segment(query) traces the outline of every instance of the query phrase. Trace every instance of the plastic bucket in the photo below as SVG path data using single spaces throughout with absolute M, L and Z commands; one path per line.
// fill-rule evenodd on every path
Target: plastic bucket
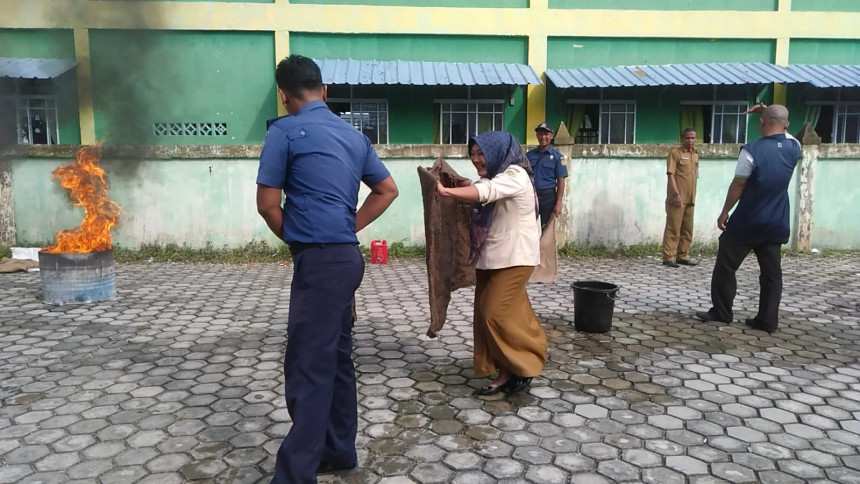
M 607 333 L 611 328 L 612 319 L 616 294 L 619 290 L 619 286 L 610 283 L 597 281 L 578 281 L 571 284 L 574 294 L 574 321 L 576 330 L 592 333 Z

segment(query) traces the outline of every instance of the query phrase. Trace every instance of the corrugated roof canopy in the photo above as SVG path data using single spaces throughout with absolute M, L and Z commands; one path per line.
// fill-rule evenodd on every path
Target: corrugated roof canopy
M 72 59 L 48 58 L 20 58 L 0 57 L 0 77 L 31 79 L 48 79 L 55 78 L 66 72 L 76 66 L 76 61 Z
M 672 85 L 690 86 L 695 85 L 716 85 L 809 82 L 808 80 L 789 71 L 786 68 L 767 63 L 705 63 L 695 64 L 654 65 L 560 69 L 548 69 L 545 74 L 558 88 L 663 86 Z
M 860 65 L 790 65 L 786 69 L 794 75 L 803 78 L 814 86 L 819 88 L 836 87 L 860 87 Z
M 404 85 L 458 85 L 462 86 L 485 85 L 514 85 L 543 84 L 530 65 L 518 64 L 488 63 L 454 63 L 446 62 L 354 60 L 350 59 L 315 59 L 321 70 L 324 84 L 371 85 L 399 84 Z

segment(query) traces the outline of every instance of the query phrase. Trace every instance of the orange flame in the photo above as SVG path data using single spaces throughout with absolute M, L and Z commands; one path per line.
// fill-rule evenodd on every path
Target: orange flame
M 110 230 L 118 224 L 121 207 L 108 197 L 108 184 L 104 170 L 99 166 L 101 146 L 96 146 L 83 147 L 77 152 L 77 161 L 58 168 L 52 173 L 52 179 L 59 179 L 62 187 L 70 191 L 69 195 L 74 205 L 83 207 L 85 214 L 84 219 L 78 229 L 59 231 L 55 236 L 57 244 L 41 251 L 48 253 L 83 253 L 108 250 L 112 248 L 112 242 Z

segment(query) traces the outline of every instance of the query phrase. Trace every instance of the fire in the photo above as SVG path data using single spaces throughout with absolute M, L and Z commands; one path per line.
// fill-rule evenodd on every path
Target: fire
M 112 242 L 110 230 L 118 224 L 121 207 L 108 197 L 108 184 L 104 170 L 99 166 L 101 146 L 96 146 L 83 147 L 77 152 L 77 161 L 58 168 L 52 173 L 52 179 L 58 179 L 62 187 L 70 190 L 69 195 L 74 205 L 83 207 L 85 214 L 84 219 L 78 229 L 59 231 L 55 236 L 57 244 L 41 251 L 48 253 L 68 253 L 72 252 L 83 253 L 108 250 L 112 248 Z

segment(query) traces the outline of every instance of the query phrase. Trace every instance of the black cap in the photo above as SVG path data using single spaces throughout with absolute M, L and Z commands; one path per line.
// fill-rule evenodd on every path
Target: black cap
M 535 129 L 535 131 L 543 130 L 547 131 L 551 133 L 554 133 L 554 131 L 550 126 L 548 123 L 544 122 L 545 123 L 540 123 Z

